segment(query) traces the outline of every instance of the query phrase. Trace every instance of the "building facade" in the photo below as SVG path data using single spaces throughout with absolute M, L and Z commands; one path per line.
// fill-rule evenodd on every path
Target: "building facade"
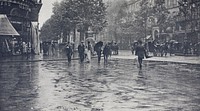
M 156 23 L 156 17 L 155 19 L 154 17 L 155 21 L 153 24 L 147 19 L 147 28 L 151 28 L 151 33 L 148 33 L 147 36 L 148 38 L 149 34 L 152 36 L 153 40 L 158 39 L 159 39 L 162 41 L 175 40 L 179 42 L 183 42 L 186 41 L 192 43 L 194 43 L 199 42 L 200 34 L 200 1 L 198 0 L 186 0 L 186 3 L 185 0 L 163 0 L 164 4 L 166 8 L 169 13 L 168 15 L 172 18 L 174 18 L 174 19 L 170 21 L 173 21 L 175 26 L 167 27 L 166 30 L 161 30 L 159 25 L 157 24 Z M 131 19 L 135 20 L 134 19 L 134 12 L 138 11 L 140 9 L 140 5 L 141 0 L 129 0 L 128 8 L 127 12 L 129 12 L 133 13 Z M 155 5 L 156 0 L 149 0 L 147 1 L 150 7 Z
M 183 42 L 187 42 L 195 44 L 198 42 L 200 42 L 199 39 L 200 41 L 200 1 L 198 0 L 189 0 L 186 2 L 183 1 L 185 0 L 181 0 L 179 4 L 179 13 L 176 20 L 176 27 L 174 33 L 174 39 L 178 39 L 176 40 Z
M 38 50 L 39 46 L 38 29 L 38 20 L 39 12 L 41 8 L 42 4 L 42 1 L 40 0 L 0 0 L 0 14 L 2 15 L 6 15 L 11 23 L 15 29 L 20 35 L 19 37 L 13 37 L 12 40 L 14 46 L 16 45 L 21 46 L 23 42 L 24 43 L 29 46 L 34 53 L 38 53 L 39 49 Z M 12 52 L 16 52 L 17 48 L 16 50 Z M 22 53 L 21 51 L 20 53 Z

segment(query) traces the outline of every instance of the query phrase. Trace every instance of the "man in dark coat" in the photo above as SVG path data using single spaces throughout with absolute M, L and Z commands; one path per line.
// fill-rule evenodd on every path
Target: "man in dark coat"
M 142 46 L 142 41 L 140 40 L 138 40 L 138 46 L 136 47 L 135 54 L 136 55 L 138 56 L 138 61 L 140 69 L 142 68 L 142 61 L 144 58 L 145 56 L 146 58 L 146 51 L 143 45 Z
M 106 44 L 103 50 L 104 60 L 105 63 L 109 62 L 108 61 L 108 57 L 110 53 L 111 48 L 110 47 L 108 44 Z
M 102 51 L 103 42 L 101 41 L 99 41 L 99 42 L 95 44 L 94 49 L 94 51 L 96 51 L 98 58 L 98 63 L 100 63 Z
M 72 47 L 69 42 L 68 42 L 66 46 L 66 53 L 68 60 L 69 64 L 71 62 L 71 58 L 73 51 L 72 52 Z
M 95 51 L 96 51 L 98 58 L 98 63 L 100 63 L 101 59 L 102 50 L 101 47 L 97 47 Z
M 85 54 L 84 56 L 85 52 L 84 54 L 85 50 L 85 47 L 83 43 L 85 42 L 80 42 L 82 43 L 78 46 L 78 50 L 80 61 L 81 62 L 85 61 L 84 60 Z

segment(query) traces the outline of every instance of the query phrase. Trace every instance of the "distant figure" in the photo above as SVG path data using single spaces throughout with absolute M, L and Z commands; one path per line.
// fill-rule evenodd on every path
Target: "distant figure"
M 104 42 L 100 41 L 96 43 L 94 47 L 94 51 L 96 51 L 98 58 L 98 63 L 100 63 L 102 50 L 103 43 Z
M 47 42 L 44 42 L 43 45 L 43 55 L 49 55 L 49 46 Z M 27 49 L 26 48 L 26 50 L 27 50 Z
M 189 43 L 188 42 L 184 42 L 183 47 L 184 51 L 184 55 L 188 55 L 189 47 Z
M 83 40 L 79 46 L 78 47 L 78 51 L 81 64 L 84 60 L 85 56 L 85 48 Z
M 73 53 L 71 44 L 68 42 L 65 48 L 66 48 L 66 53 L 68 60 L 69 64 L 71 61 L 71 57 Z
M 135 42 L 131 44 L 131 51 L 134 56 L 134 52 L 136 47 L 138 43 L 136 42 Z
M 53 42 L 51 42 L 51 49 L 52 55 L 55 55 L 55 50 L 56 46 L 55 48 L 55 43 Z
M 98 63 L 100 63 L 101 59 L 102 50 L 101 47 L 98 47 L 96 52 L 97 52 L 98 59 Z
M 27 53 L 27 45 L 24 41 L 22 44 L 23 49 L 22 54 L 23 52 L 23 55 Z
M 172 56 L 174 49 L 174 43 L 172 42 L 170 42 L 169 47 L 169 52 L 170 56 Z
M 146 52 L 144 46 L 142 46 L 142 41 L 140 40 L 138 40 L 138 45 L 135 50 L 135 55 L 139 56 L 138 57 L 139 68 L 141 69 L 142 67 L 142 61 L 146 55 Z
M 109 45 L 107 44 L 106 44 L 103 50 L 104 60 L 105 63 L 109 62 L 108 61 L 108 57 L 110 53 L 110 49 L 111 50 Z
M 118 53 L 119 47 L 117 43 L 114 43 L 114 54 L 117 55 L 118 55 Z

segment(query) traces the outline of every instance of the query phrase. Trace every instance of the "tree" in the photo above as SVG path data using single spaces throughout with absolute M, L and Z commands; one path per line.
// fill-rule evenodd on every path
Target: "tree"
M 151 19 L 152 13 L 152 7 L 150 7 L 148 1 L 146 0 L 141 0 L 140 5 L 140 9 L 136 12 L 135 13 L 135 19 L 133 23 L 135 27 L 134 29 L 135 29 L 134 31 L 136 32 L 138 36 L 137 39 L 145 38 L 149 33 L 151 29 L 148 27 L 146 26 L 148 26 L 147 21 L 150 17 Z
M 81 34 L 80 33 L 82 40 L 85 33 L 88 29 L 90 27 L 97 33 L 103 29 L 106 25 L 106 21 L 105 17 L 106 13 L 106 9 L 105 5 L 102 0 L 64 0 L 59 3 L 58 2 L 54 3 L 53 12 L 53 14 L 50 19 L 51 19 L 50 23 L 49 23 L 54 30 L 50 30 L 54 32 L 56 36 L 63 34 L 65 39 L 66 37 L 70 35 L 70 32 L 75 31 L 76 28 L 78 28 L 78 30 Z
M 56 33 L 55 35 L 54 30 L 52 26 L 52 19 L 48 19 L 43 25 L 41 28 L 40 39 L 43 41 L 49 41 L 57 39 L 56 38 Z
M 68 37 L 71 30 L 71 26 L 70 21 L 68 18 L 62 16 L 65 14 L 66 10 L 65 6 L 64 1 L 60 2 L 62 3 L 56 2 L 52 5 L 54 6 L 53 9 L 53 14 L 44 24 L 41 29 L 41 33 L 40 35 L 42 39 L 46 41 L 53 40 L 57 40 L 63 35 L 65 41 L 67 41 L 67 35 Z
M 72 0 L 69 2 L 70 6 L 68 13 L 67 11 L 66 14 L 69 18 L 70 17 L 71 20 L 75 20 L 79 29 L 79 31 L 82 33 L 86 33 L 84 32 L 88 31 L 88 28 L 91 27 L 93 31 L 97 32 L 97 33 L 103 29 L 106 25 L 106 21 L 105 17 L 106 13 L 106 9 L 105 5 L 102 0 Z
M 155 3 L 155 5 L 153 7 L 153 12 L 152 10 L 154 18 L 158 19 L 156 21 L 156 25 L 158 25 L 161 31 L 164 31 L 165 30 L 172 25 L 174 25 L 171 23 L 175 20 L 172 20 L 172 17 L 168 15 L 170 14 L 166 7 L 165 8 L 165 4 L 164 0 L 156 0 Z

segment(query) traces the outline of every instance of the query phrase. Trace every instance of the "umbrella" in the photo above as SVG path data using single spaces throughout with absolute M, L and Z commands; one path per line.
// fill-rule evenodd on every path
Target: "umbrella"
M 175 40 L 170 40 L 171 43 L 175 43 L 177 41 Z
M 103 42 L 101 41 L 100 41 L 94 45 L 97 47 L 102 47 L 103 46 Z
M 87 42 L 90 42 L 94 47 L 95 41 L 95 39 L 93 37 L 89 37 L 85 40 L 87 44 Z
M 87 40 L 85 41 L 91 41 L 95 42 L 95 41 L 93 37 L 89 37 L 85 39 Z
M 96 52 L 98 48 L 103 46 L 103 42 L 101 41 L 99 41 L 99 42 L 95 44 L 94 49 Z

